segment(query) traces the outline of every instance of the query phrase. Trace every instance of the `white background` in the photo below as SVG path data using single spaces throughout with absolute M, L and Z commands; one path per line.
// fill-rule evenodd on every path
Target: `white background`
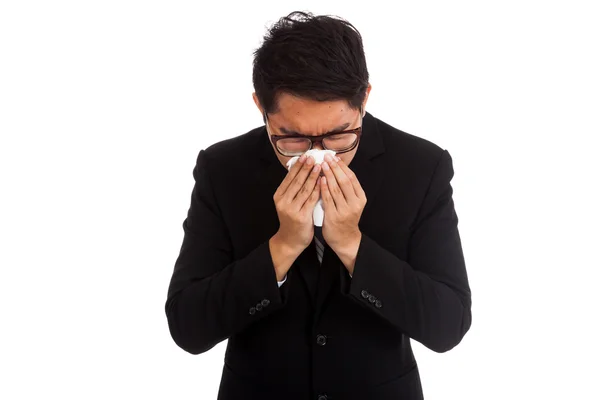
M 1 176 L 0 399 L 215 399 L 226 343 L 195 357 L 178 348 L 169 335 L 164 309 L 169 280 L 183 237 L 182 223 L 188 210 L 193 181 L 192 171 L 199 150 L 224 139 L 239 135 L 263 124 L 251 98 L 251 56 L 269 25 L 295 9 L 335 14 L 350 20 L 362 34 L 373 88 L 367 111 L 402 130 L 433 141 L 450 152 L 455 164 L 454 197 L 473 296 L 473 325 L 458 348 L 439 355 L 414 342 L 426 399 L 599 399 L 598 254 L 598 150 L 600 98 L 599 15 L 593 1 L 413 1 L 387 6 L 378 2 L 267 1 L 238 3 L 189 1 L 15 1 L 0 2 L 0 172 Z

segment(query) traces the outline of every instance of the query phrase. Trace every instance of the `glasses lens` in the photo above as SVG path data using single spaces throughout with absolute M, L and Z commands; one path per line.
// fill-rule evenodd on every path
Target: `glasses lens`
M 310 139 L 298 138 L 288 138 L 284 139 L 277 140 L 277 145 L 280 151 L 285 154 L 291 156 L 301 155 L 310 149 L 311 143 Z
M 330 136 L 324 139 L 324 147 L 331 150 L 337 151 L 341 151 L 349 148 L 353 146 L 356 141 L 358 136 L 354 133 L 345 133 L 343 134 L 338 134 Z
M 312 140 L 304 138 L 287 138 L 285 139 L 281 139 L 277 141 L 277 146 L 282 153 L 288 156 L 296 156 L 301 155 L 310 149 Z M 352 147 L 355 143 L 358 137 L 355 133 L 344 133 L 340 134 L 332 135 L 324 139 L 323 143 L 325 148 L 338 152 Z

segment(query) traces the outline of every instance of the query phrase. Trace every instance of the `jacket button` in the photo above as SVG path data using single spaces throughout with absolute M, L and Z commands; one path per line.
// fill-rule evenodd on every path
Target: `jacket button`
M 317 399 L 318 400 L 326 400 L 329 398 L 325 395 L 319 395 Z
M 254 315 L 256 313 L 256 309 L 255 307 L 251 307 L 249 310 L 249 314 L 252 315 Z
M 321 346 L 324 346 L 326 344 L 327 340 L 326 336 L 324 335 L 317 335 L 317 344 Z
M 380 300 L 376 300 L 375 305 L 376 308 L 382 308 L 382 302 Z
M 367 299 L 369 297 L 369 293 L 365 290 L 362 290 L 361 292 L 361 296 L 365 299 Z
M 263 299 L 261 302 L 261 303 L 263 307 L 267 307 L 270 303 L 271 302 L 267 299 Z
M 368 296 L 368 300 L 370 303 L 374 303 L 377 300 L 375 296 L 371 294 L 371 295 Z
M 258 303 L 255 307 L 257 311 L 262 311 L 263 307 L 261 303 Z

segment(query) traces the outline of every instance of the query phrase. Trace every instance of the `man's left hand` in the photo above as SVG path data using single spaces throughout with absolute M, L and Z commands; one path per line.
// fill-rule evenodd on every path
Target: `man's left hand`
M 322 230 L 323 237 L 327 243 L 342 259 L 342 255 L 351 258 L 355 258 L 362 235 L 358 226 L 359 221 L 367 201 L 365 193 L 356 176 L 340 158 L 334 159 L 328 154 L 321 166 L 324 174 L 321 180 L 321 194 L 324 212 L 324 220 Z M 347 268 L 350 266 L 344 262 Z

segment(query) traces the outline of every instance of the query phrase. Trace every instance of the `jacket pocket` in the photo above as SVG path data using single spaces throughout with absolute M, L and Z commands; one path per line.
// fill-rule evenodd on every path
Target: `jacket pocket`
M 414 366 L 401 375 L 386 382 L 381 383 L 374 386 L 342 393 L 336 395 L 332 394 L 332 398 L 343 400 L 362 400 L 366 399 L 389 400 L 396 400 L 400 399 L 407 400 L 424 400 L 418 367 L 415 363 Z

